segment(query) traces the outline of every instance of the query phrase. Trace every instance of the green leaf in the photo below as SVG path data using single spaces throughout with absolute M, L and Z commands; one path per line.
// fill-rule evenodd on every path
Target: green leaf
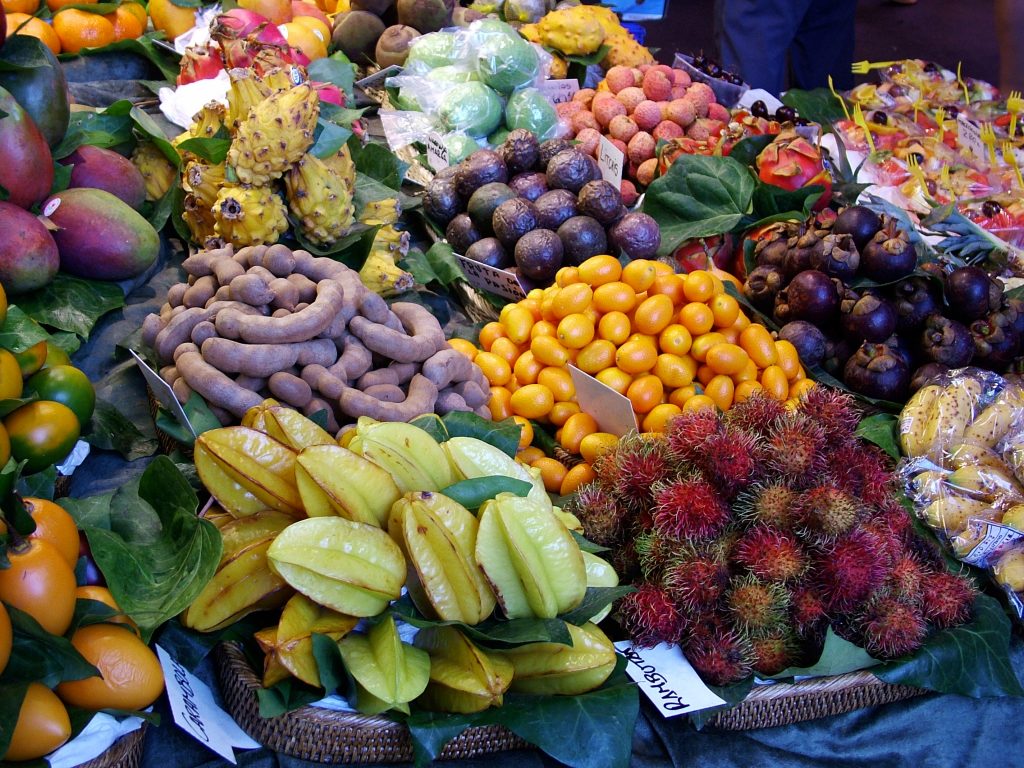
M 328 694 L 334 692 L 347 682 L 348 675 L 337 642 L 330 637 L 319 633 L 312 633 L 311 638 L 314 658 L 317 664 L 319 678 L 321 685 Z
M 29 536 L 36 531 L 36 521 L 26 508 L 23 500 L 19 495 L 4 493 L 2 503 L 3 517 L 8 526 L 12 527 L 20 536 L 25 537 Z M 5 466 L 5 486 L 10 487 L 17 482 L 18 477 L 23 467 L 21 462 L 15 467 L 9 475 Z
M 441 417 L 436 414 L 432 413 L 422 415 L 415 418 L 410 423 L 428 432 L 439 444 L 450 438 Z
M 525 497 L 533 487 L 532 483 L 505 476 L 487 476 L 461 481 L 442 489 L 440 493 L 454 500 L 469 510 L 476 510 L 486 501 L 493 498 L 499 493 L 508 492 L 520 497 Z
M 28 315 L 41 324 L 78 335 L 87 340 L 97 321 L 106 314 L 124 306 L 124 294 L 117 284 L 78 278 L 59 272 L 52 282 L 44 288 L 18 298 L 18 304 Z
M 745 165 L 753 167 L 757 157 L 768 145 L 772 143 L 775 136 L 768 134 L 745 137 L 735 144 L 729 152 L 728 156 L 740 162 Z
M 129 145 L 133 140 L 130 115 L 130 102 L 120 101 L 101 112 L 79 111 L 72 112 L 69 126 L 61 142 L 53 151 L 54 158 L 59 159 L 67 156 L 80 146 L 88 144 L 104 148 L 109 148 L 121 145 Z
M 595 543 L 590 541 L 576 531 L 570 531 L 570 532 L 582 551 L 594 554 L 611 551 L 608 547 L 604 547 Z
M 26 476 L 20 477 L 17 482 L 17 490 L 24 497 L 43 498 L 52 500 L 54 496 L 57 473 L 55 467 L 51 465 L 42 471 Z
M 68 634 L 73 634 L 79 627 L 108 622 L 113 618 L 121 616 L 121 612 L 102 602 L 90 599 L 77 598 L 74 613 Z
M 352 95 L 356 68 L 342 52 L 336 52 L 330 56 L 313 61 L 307 68 L 309 79 L 318 82 L 329 83 L 336 86 L 348 95 Z
M 481 644 L 499 647 L 509 647 L 532 642 L 551 642 L 567 645 L 571 644 L 571 637 L 565 623 L 558 619 L 525 619 L 503 620 L 491 618 L 473 626 L 454 621 L 431 620 L 422 616 L 413 605 L 410 597 L 406 596 L 391 604 L 390 611 L 398 618 L 418 628 L 424 628 L 434 626 L 455 626 L 465 634 Z
M 642 210 L 659 222 L 662 238 L 659 255 L 668 255 L 686 240 L 725 233 L 737 226 L 749 210 L 754 188 L 754 181 L 749 170 L 740 162 L 730 157 L 710 157 L 684 154 L 672 164 L 666 174 L 655 179 L 647 189 Z
M 826 126 L 845 117 L 843 109 L 839 102 L 826 87 L 811 90 L 789 89 L 782 97 L 782 103 L 795 108 L 799 116 L 820 124 Z
M 372 244 L 373 237 L 379 227 L 370 227 L 357 221 L 350 228 L 344 236 L 331 245 L 323 247 L 317 246 L 306 239 L 295 219 L 291 217 L 292 228 L 290 233 L 302 248 L 317 256 L 328 256 L 344 263 L 357 270 L 362 264 Z
M 0 686 L 0 756 L 7 752 L 13 732 L 29 683 L 28 681 L 22 682 L 9 682 L 5 680 Z
M 564 621 L 579 626 L 588 622 L 608 605 L 626 595 L 636 591 L 632 585 L 623 585 L 615 587 L 588 587 L 582 603 L 575 608 L 561 616 Z
M 442 419 L 450 437 L 473 437 L 484 441 L 501 450 L 513 459 L 517 451 L 522 429 L 511 417 L 498 422 L 493 422 L 483 418 L 471 412 L 454 411 L 445 415 Z
M 390 198 L 397 197 L 403 212 L 419 208 L 421 204 L 420 199 L 396 190 L 357 170 L 354 197 L 355 210 L 357 219 L 362 216 L 368 203 Z
M 859 424 L 856 431 L 857 436 L 880 447 L 891 457 L 895 460 L 899 460 L 901 455 L 899 444 L 899 420 L 896 415 L 888 413 L 880 413 L 864 418 Z
M 462 271 L 451 247 L 447 243 L 435 242 L 424 255 L 441 285 L 447 287 L 456 281 L 464 279 Z
M 288 678 L 269 688 L 260 687 L 257 691 L 260 717 L 269 719 L 303 707 L 324 697 L 322 692 L 293 678 Z
M 839 675 L 872 667 L 880 663 L 862 648 L 840 637 L 829 627 L 827 631 L 822 652 L 817 662 L 807 667 L 791 667 L 771 677 L 779 680 L 801 676 L 821 677 Z
M 150 463 L 139 479 L 129 482 L 108 496 L 107 526 L 83 524 L 78 500 L 66 499 L 65 506 L 86 533 L 94 559 L 107 580 L 108 586 L 119 606 L 138 624 L 144 639 L 148 640 L 157 627 L 186 608 L 200 592 L 215 572 L 221 555 L 222 546 L 220 534 L 211 523 L 196 516 L 198 500 L 191 486 L 169 458 L 160 455 Z M 95 505 L 89 512 L 96 516 Z
M 0 347 L 15 352 L 21 352 L 41 341 L 47 341 L 52 337 L 34 320 L 25 313 L 19 306 L 11 305 L 8 309 L 5 321 L 0 329 Z
M 554 52 L 566 59 L 566 61 L 581 65 L 585 67 L 598 64 L 606 57 L 611 50 L 611 46 L 602 44 L 595 52 L 585 55 L 571 55 L 567 56 L 550 48 L 549 52 Z
M 354 154 L 354 161 L 358 171 L 375 180 L 395 190 L 399 190 L 408 166 L 382 144 L 371 143 L 360 147 Z
M 975 698 L 986 697 L 1021 696 L 1024 692 L 1009 657 L 1010 622 L 997 600 L 982 593 L 975 599 L 973 620 L 968 624 L 937 632 L 912 656 L 887 662 L 872 670 L 874 675 L 885 682 L 912 686 Z
M 193 393 L 182 407 L 197 436 L 208 430 L 221 427 L 219 420 L 213 415 L 205 401 L 198 395 Z M 180 424 L 174 416 L 164 408 L 160 406 L 155 423 L 157 428 L 184 445 L 192 445 L 194 441 L 194 436 L 185 425 Z
M 308 152 L 321 159 L 326 159 L 336 154 L 346 143 L 352 134 L 352 130 L 320 117 L 314 135 L 314 143 Z
M 146 218 L 157 232 L 161 231 L 169 219 L 172 214 L 177 193 L 181 190 L 181 183 L 180 176 L 176 173 L 168 190 L 160 200 L 156 201 Z
M 44 630 L 30 615 L 10 605 L 6 605 L 13 631 L 13 640 L 10 658 L 3 674 L 4 683 L 24 682 L 39 682 L 51 688 L 64 681 L 78 680 L 98 675 L 98 671 L 75 649 L 67 638 L 53 635 Z
M 0 418 L 2 418 L 23 405 L 38 399 L 38 394 L 32 394 L 21 398 L 11 398 L 0 400 Z
M 54 160 L 54 181 L 51 188 L 51 194 L 62 191 L 68 188 L 71 180 L 71 176 L 73 169 L 73 165 L 64 165 Z
M 231 144 L 230 137 L 197 137 L 186 140 L 177 146 L 180 152 L 190 152 L 212 164 L 216 165 L 224 162 Z M 218 132 L 223 131 L 223 126 Z
M 753 215 L 761 219 L 784 217 L 788 219 L 803 221 L 809 216 L 812 208 L 824 191 L 823 186 L 813 185 L 791 191 L 758 181 L 752 197 Z M 759 226 L 763 222 L 757 221 L 753 226 Z
M 91 445 L 99 449 L 117 451 L 127 462 L 157 453 L 159 445 L 156 439 L 144 435 L 132 421 L 125 416 L 112 404 L 97 398 L 95 409 L 91 419 L 89 432 L 85 438 Z

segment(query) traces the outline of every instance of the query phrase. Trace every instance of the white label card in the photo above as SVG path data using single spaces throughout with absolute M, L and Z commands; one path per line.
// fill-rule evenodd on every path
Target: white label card
M 233 764 L 237 764 L 233 748 L 254 749 L 262 746 L 249 737 L 226 712 L 216 704 L 209 687 L 172 658 L 163 648 L 157 645 L 156 650 L 161 664 L 169 701 L 175 722 L 198 741 Z
M 456 254 L 463 272 L 467 280 L 474 288 L 501 296 L 512 301 L 518 301 L 526 297 L 526 293 L 517 276 L 513 273 L 486 265 L 463 256 Z
M 636 418 L 631 402 L 628 398 L 572 365 L 569 365 L 569 372 L 575 388 L 577 402 L 582 410 L 594 417 L 601 431 L 621 436 L 627 433 L 638 429 Z
M 981 138 L 980 127 L 969 119 L 965 114 L 959 113 L 956 120 L 958 131 L 958 142 L 961 147 L 966 149 L 980 159 L 987 159 L 987 150 L 985 145 Z
M 579 89 L 579 82 L 575 79 L 556 79 L 543 81 L 540 86 L 541 91 L 555 104 L 570 102 Z
M 399 65 L 391 65 L 355 82 L 353 86 L 362 89 L 367 88 L 385 80 L 390 77 L 400 75 L 403 68 Z
M 133 350 L 129 349 L 130 353 L 135 360 L 155 397 L 160 404 L 170 411 L 178 421 L 192 432 L 193 436 L 197 436 L 181 404 L 177 399 L 170 385 L 162 379 L 160 375 L 155 371 Z
M 600 139 L 598 161 L 603 179 L 614 185 L 616 189 L 620 187 L 623 175 L 623 170 L 625 158 L 624 153 L 613 144 L 603 135 Z
M 1002 555 L 1005 551 L 1024 538 L 1024 533 L 1011 527 L 980 519 L 971 519 L 968 523 L 968 530 L 973 531 L 984 525 L 984 533 L 968 554 L 961 558 L 965 562 L 980 567 L 985 567 Z
M 427 138 L 427 160 L 432 170 L 436 172 L 448 167 L 449 163 L 448 149 L 441 135 L 435 132 L 430 132 Z
M 624 655 L 627 661 L 625 672 L 638 686 L 664 717 L 669 718 L 723 705 L 727 703 L 707 687 L 685 657 L 680 647 L 673 644 L 662 643 L 652 648 L 637 648 L 629 641 L 615 642 L 616 648 Z

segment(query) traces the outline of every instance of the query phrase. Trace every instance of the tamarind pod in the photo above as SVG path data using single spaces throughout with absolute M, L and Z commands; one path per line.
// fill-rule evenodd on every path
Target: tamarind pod
M 336 363 L 329 368 L 329 372 L 338 378 L 347 381 L 353 381 L 361 377 L 371 369 L 373 363 L 371 353 L 362 343 L 359 339 L 350 333 L 346 332 L 335 338 L 335 347 L 341 342 L 341 352 Z
M 197 324 L 209 318 L 211 310 L 207 308 L 195 307 L 197 308 L 188 308 L 169 320 L 161 331 L 155 336 L 153 347 L 160 362 L 166 363 L 173 359 L 176 349 L 191 337 L 191 332 Z
M 407 302 L 395 302 L 390 308 L 400 320 L 405 331 L 411 336 L 428 335 L 434 343 L 434 352 L 439 351 L 448 346 L 441 328 L 436 318 L 427 308 L 419 304 Z
M 435 403 L 435 412 L 441 415 L 457 411 L 470 411 L 472 410 L 462 396 L 449 388 L 440 392 Z
M 293 312 L 300 312 L 303 310 L 307 309 L 310 304 L 302 302 L 295 306 Z
M 464 381 L 470 378 L 472 368 L 474 364 L 464 355 L 450 347 L 437 352 L 425 361 L 422 368 L 422 374 L 428 377 L 440 390 L 448 386 L 454 381 Z
M 287 309 L 282 308 L 274 310 L 271 314 L 271 317 L 278 318 L 283 318 L 291 315 L 293 313 Z
M 260 306 L 269 304 L 275 297 L 273 293 L 264 281 L 259 275 L 247 272 L 233 279 L 229 284 L 232 299 L 243 302 L 252 306 Z
M 318 338 L 331 339 L 335 339 L 342 335 L 346 330 L 348 321 L 344 313 L 338 312 L 335 317 L 327 328 L 316 337 Z
M 490 409 L 487 405 L 483 405 L 473 410 L 473 413 L 482 418 L 486 420 L 491 420 L 492 416 Z
M 234 254 L 233 259 L 247 268 L 259 262 L 263 253 L 267 250 L 268 246 L 261 243 L 260 245 L 248 246 L 242 248 Z
M 436 350 L 437 339 L 435 334 L 439 334 L 443 340 L 443 334 L 435 318 L 424 309 L 422 315 L 410 315 L 411 321 L 406 326 L 407 333 L 373 322 L 362 316 L 353 317 L 349 324 L 350 331 L 357 336 L 368 349 L 398 362 L 422 362 L 432 355 Z
M 242 388 L 226 375 L 205 361 L 200 353 L 190 351 L 178 356 L 176 363 L 180 373 L 191 388 L 198 393 L 211 405 L 220 406 L 240 419 L 249 408 L 260 403 L 262 399 L 258 394 Z
M 397 383 L 400 385 L 406 385 L 416 373 L 419 373 L 420 367 L 417 363 L 406 363 L 392 362 L 388 367 L 395 372 L 398 379 Z
M 300 303 L 299 292 L 297 287 L 286 279 L 278 277 L 273 279 L 267 286 L 270 291 L 274 294 L 274 299 L 270 302 L 272 307 L 293 310 Z
M 174 359 L 176 362 L 179 356 L 190 352 L 198 352 L 200 348 L 190 341 L 187 341 L 176 348 L 174 352 Z
M 158 372 L 161 378 L 168 384 L 172 384 L 180 376 L 175 365 L 169 365 L 161 368 Z
M 222 285 L 217 290 L 212 299 L 208 303 L 208 305 L 216 301 L 228 301 L 232 299 L 231 291 L 229 285 Z
M 350 417 L 368 416 L 377 420 L 407 422 L 419 415 L 433 411 L 438 393 L 436 386 L 424 376 L 417 374 L 411 379 L 407 396 L 401 403 L 384 403 L 358 390 L 349 387 L 344 388 L 338 400 L 341 411 Z M 331 396 L 321 388 L 325 395 Z
M 142 342 L 146 347 L 150 348 L 154 347 L 156 337 L 164 327 L 166 322 L 159 314 L 151 313 L 144 318 L 142 325 Z
M 172 307 L 170 304 L 165 302 L 161 307 L 158 314 L 162 321 L 166 324 L 170 319 L 175 309 L 183 309 L 180 304 L 176 307 Z
M 356 382 L 356 387 L 361 390 L 365 391 L 368 387 L 379 385 L 390 385 L 397 386 L 399 383 L 397 371 L 389 367 L 370 371 L 362 375 Z
M 208 405 L 210 411 L 222 426 L 226 427 L 234 424 L 237 420 L 234 415 L 224 409 L 214 405 Z
M 326 279 L 333 279 L 343 271 L 348 269 L 345 265 L 331 259 L 320 257 L 315 257 L 306 250 L 297 250 L 291 253 L 295 262 L 293 272 L 297 272 L 316 282 Z
M 313 390 L 317 391 L 332 400 L 338 399 L 346 387 L 346 383 L 321 365 L 310 365 L 303 368 L 301 378 L 309 384 Z
M 489 402 L 490 396 L 489 388 L 483 388 L 474 380 L 459 382 L 452 386 L 452 390 L 463 398 L 467 405 L 469 410 L 474 409 Z
M 210 338 L 216 337 L 216 328 L 212 322 L 207 320 L 199 323 L 194 327 L 190 336 L 192 343 L 196 344 L 200 348 L 205 341 Z
M 177 283 L 169 288 L 167 292 L 167 303 L 172 307 L 178 306 L 182 304 L 183 298 L 189 286 L 185 283 Z
M 240 373 L 256 377 L 265 378 L 297 364 L 302 366 L 311 364 L 328 365 L 334 362 L 337 352 L 330 340 L 315 340 L 286 344 L 246 344 L 218 337 L 208 339 L 200 349 L 205 361 L 224 373 Z
M 312 389 L 309 384 L 299 377 L 287 372 L 280 371 L 271 375 L 267 383 L 270 392 L 277 398 L 297 408 L 303 408 L 313 397 Z
M 245 267 L 241 264 L 231 258 L 220 258 L 213 266 L 213 271 L 218 283 L 222 286 L 226 286 L 235 278 L 245 273 Z
M 291 249 L 284 245 L 276 244 L 270 246 L 259 256 L 258 260 L 253 260 L 252 265 L 265 267 L 276 277 L 285 277 L 295 271 L 296 260 Z
M 314 338 L 331 324 L 339 306 L 345 301 L 341 287 L 333 281 L 325 280 L 318 283 L 316 300 L 304 310 L 296 312 L 286 318 L 262 317 L 245 317 L 237 311 L 227 310 L 218 313 L 216 323 L 219 333 L 226 338 L 240 337 L 248 343 L 267 343 L 276 344 L 300 342 Z
M 386 302 L 382 297 L 375 293 L 368 291 L 359 298 L 359 313 L 368 320 L 374 323 L 381 324 L 386 324 L 390 311 Z
M 293 273 L 285 278 L 297 288 L 299 295 L 298 301 L 305 302 L 309 302 L 315 299 L 316 293 L 316 283 L 308 278 L 304 275 L 297 273 Z
M 322 412 L 326 413 L 326 431 L 332 434 L 336 433 L 339 429 L 337 420 L 332 405 L 321 398 L 313 397 L 309 401 L 302 409 L 303 414 L 311 418 Z
M 188 401 L 192 393 L 192 390 L 184 379 L 180 376 L 171 383 L 172 390 L 179 403 L 184 404 Z
M 406 396 L 405 392 L 399 386 L 395 385 L 382 383 L 360 388 L 366 394 L 383 402 L 395 403 L 403 401 Z
M 223 261 L 232 259 L 234 255 L 233 246 L 228 244 L 221 248 L 200 251 L 186 258 L 182 264 L 183 269 L 192 277 L 201 277 L 214 274 L 216 265 Z

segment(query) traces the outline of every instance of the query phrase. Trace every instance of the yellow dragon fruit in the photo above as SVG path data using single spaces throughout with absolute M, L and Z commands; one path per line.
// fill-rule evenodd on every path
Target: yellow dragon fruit
M 238 124 L 227 158 L 242 183 L 259 186 L 279 177 L 302 157 L 312 144 L 319 111 L 319 100 L 310 86 L 304 84 L 270 95 L 250 110 L 249 115 Z
M 582 5 L 554 11 L 545 15 L 537 25 L 536 31 L 542 44 L 568 55 L 587 55 L 596 52 L 605 40 L 606 32 L 601 23 L 592 12 L 593 6 Z
M 194 194 L 188 194 L 184 197 L 182 218 L 190 231 L 192 240 L 205 248 L 210 241 L 216 239 L 215 220 L 210 207 L 199 202 Z
M 210 101 L 193 117 L 193 122 L 189 129 L 190 136 L 198 138 L 212 138 L 225 124 L 227 111 L 223 104 L 215 101 Z
M 238 247 L 253 245 L 275 243 L 288 227 L 285 204 L 270 186 L 228 185 L 220 189 L 213 207 L 216 234 L 226 242 Z
M 249 110 L 273 94 L 287 90 L 295 85 L 286 71 L 279 68 L 273 69 L 260 78 L 252 69 L 237 68 L 228 71 L 231 84 L 228 94 L 227 123 L 232 129 L 249 116 Z
M 138 143 L 131 157 L 132 162 L 140 172 L 145 180 L 146 200 L 153 201 L 161 199 L 171 187 L 177 175 L 177 170 L 158 147 L 153 142 L 145 141 Z
M 353 185 L 354 168 L 347 147 L 343 147 L 337 154 L 346 156 L 348 163 L 335 161 L 332 165 L 344 169 L 351 167 L 352 173 L 347 176 L 339 174 L 323 160 L 307 153 L 286 173 L 284 179 L 286 194 L 290 210 L 298 220 L 304 236 L 316 245 L 329 246 L 345 234 L 354 220 Z
M 202 161 L 194 160 L 187 163 L 184 170 L 182 184 L 183 188 L 194 196 L 199 204 L 207 209 L 211 209 L 216 200 L 219 189 L 225 184 L 225 164 L 211 165 Z

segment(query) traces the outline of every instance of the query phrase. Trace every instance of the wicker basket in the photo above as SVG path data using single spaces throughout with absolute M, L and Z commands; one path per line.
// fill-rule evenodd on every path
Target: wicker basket
M 180 451 L 187 459 L 192 460 L 194 449 L 193 445 L 179 442 L 177 439 L 162 431 L 156 424 L 157 417 L 160 406 L 151 389 L 147 386 L 147 398 L 148 406 L 151 418 L 153 420 L 160 453 L 166 455 L 172 454 L 176 451 Z
M 95 758 L 78 766 L 77 768 L 137 768 L 141 763 L 146 727 L 144 723 L 142 727 L 120 738 L 107 750 Z
M 747 730 L 773 727 L 850 712 L 858 709 L 890 703 L 926 694 L 925 690 L 903 685 L 893 685 L 883 682 L 866 670 L 831 677 L 804 681 L 790 684 L 780 683 L 755 687 L 744 701 L 732 708 L 716 714 L 709 722 L 711 726 L 725 730 Z
M 410 761 L 413 757 L 411 738 L 405 726 L 382 717 L 339 712 L 307 706 L 271 719 L 264 719 L 259 715 L 256 691 L 261 687 L 259 679 L 237 644 L 223 644 L 218 647 L 218 670 L 221 689 L 231 714 L 241 727 L 263 745 L 277 752 L 307 760 L 326 763 L 381 763 Z M 469 728 L 447 744 L 440 755 L 441 759 L 467 758 L 493 752 L 529 748 L 529 744 L 501 726 Z

